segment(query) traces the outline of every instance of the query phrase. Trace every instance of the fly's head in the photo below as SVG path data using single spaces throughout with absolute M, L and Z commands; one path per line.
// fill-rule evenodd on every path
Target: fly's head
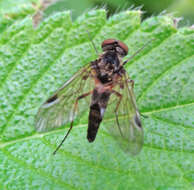
M 121 65 L 122 67 L 121 62 L 122 58 L 128 54 L 128 48 L 126 44 L 118 40 L 114 39 L 107 39 L 102 42 L 102 49 L 104 53 L 103 54 L 103 61 L 111 70 L 111 66 L 114 72 L 118 71 Z
M 127 55 L 128 53 L 128 46 L 126 44 L 119 40 L 113 39 L 107 39 L 103 41 L 101 46 L 102 46 L 103 53 L 104 52 L 115 52 L 119 57 L 123 57 Z

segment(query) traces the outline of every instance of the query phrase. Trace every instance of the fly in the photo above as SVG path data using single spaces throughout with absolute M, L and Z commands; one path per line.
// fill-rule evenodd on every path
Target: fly
M 75 118 L 88 109 L 89 109 L 87 136 L 88 142 L 92 142 L 95 140 L 100 124 L 105 116 L 113 118 L 111 125 L 109 128 L 110 133 L 114 136 L 127 151 L 134 155 L 140 152 L 143 144 L 143 130 L 140 118 L 140 114 L 138 110 L 133 90 L 134 85 L 134 81 L 130 79 L 123 66 L 148 44 L 147 43 L 126 61 L 121 60 L 128 54 L 128 48 L 126 44 L 119 40 L 113 39 L 105 39 L 101 45 L 103 53 L 95 60 L 89 63 L 81 69 L 68 81 L 49 98 L 39 109 L 35 119 L 35 127 L 38 132 L 45 132 L 57 128 L 66 123 L 70 123 L 70 127 L 66 135 L 53 153 L 54 155 L 61 146 L 69 134 L 72 129 Z

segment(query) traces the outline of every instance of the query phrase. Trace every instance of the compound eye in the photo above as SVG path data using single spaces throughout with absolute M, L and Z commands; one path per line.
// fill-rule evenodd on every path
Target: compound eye
M 103 41 L 101 47 L 102 45 L 102 48 L 108 45 L 111 45 L 117 43 L 117 40 L 113 39 L 107 39 Z
M 128 53 L 128 46 L 124 43 L 119 40 L 113 39 L 107 39 L 103 41 L 101 46 L 103 50 L 108 50 L 113 49 L 117 47 L 120 47 L 116 49 L 122 48 L 119 50 L 119 52 L 120 54 L 124 56 L 126 56 Z
M 118 41 L 118 47 L 119 45 L 121 49 L 122 48 L 124 51 L 126 56 L 128 53 L 128 46 L 124 43 L 120 41 Z

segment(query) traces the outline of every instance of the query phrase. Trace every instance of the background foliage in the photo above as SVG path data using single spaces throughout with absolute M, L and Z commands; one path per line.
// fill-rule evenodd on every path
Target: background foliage
M 68 11 L 53 14 L 47 18 L 34 30 L 31 17 L 27 16 L 36 12 L 37 8 L 41 6 L 39 2 L 32 4 L 27 1 L 20 1 L 28 7 L 24 9 L 19 5 L 14 8 L 10 7 L 2 1 L 1 6 L 6 6 L 8 12 L 1 11 L 0 28 L 0 128 L 0 189 L 123 189 L 152 190 L 180 189 L 189 190 L 193 188 L 194 174 L 193 156 L 194 152 L 194 88 L 194 63 L 194 31 L 191 27 L 176 28 L 174 17 L 168 15 L 154 16 L 141 22 L 141 10 L 125 11 L 118 13 L 106 20 L 106 11 L 102 9 L 87 12 L 73 21 Z M 87 121 L 87 114 L 76 121 L 75 127 L 65 143 L 55 157 L 51 154 L 62 139 L 69 126 L 64 126 L 54 131 L 42 134 L 36 133 L 34 129 L 34 116 L 42 102 L 67 80 L 80 68 L 86 63 L 96 58 L 95 52 L 85 30 L 87 28 L 90 32 L 92 37 L 99 50 L 101 41 L 107 38 L 118 38 L 129 45 L 129 56 L 151 38 L 156 39 L 126 66 L 128 73 L 135 82 L 135 92 L 140 112 L 150 117 L 146 119 L 142 118 L 144 128 L 145 144 L 141 153 L 136 158 L 124 153 L 108 133 L 106 129 L 111 126 L 109 120 L 105 121 L 101 127 L 96 140 L 93 144 L 89 144 L 86 139 Z
M 82 3 L 77 3 L 77 0 L 65 1 L 67 0 L 60 0 L 58 1 L 57 1 L 45 11 L 45 17 L 55 12 L 71 9 L 73 14 L 72 14 L 74 19 L 75 18 L 79 15 L 88 10 L 94 7 L 95 8 L 99 8 L 106 7 L 108 16 L 120 11 L 128 9 L 131 7 L 141 7 L 142 11 L 144 11 L 144 14 L 142 16 L 143 19 L 147 18 L 153 15 L 157 15 L 161 13 L 161 12 L 165 12 L 172 13 L 178 17 L 182 17 L 183 20 L 181 20 L 180 25 L 189 25 L 194 24 L 194 0 L 162 0 L 158 1 L 150 0 L 82 0 Z

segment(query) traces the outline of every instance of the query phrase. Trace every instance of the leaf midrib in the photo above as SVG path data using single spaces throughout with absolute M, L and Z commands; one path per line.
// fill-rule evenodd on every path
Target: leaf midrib
M 105 167 L 102 165 L 94 163 L 88 160 L 83 160 L 80 156 L 74 155 L 70 152 L 65 151 L 63 150 L 64 151 L 59 151 L 58 154 L 60 154 L 63 156 L 67 156 L 84 164 L 91 167 L 96 168 L 96 167 L 105 171 L 112 172 L 110 173 L 115 172 L 119 174 L 128 175 L 129 175 L 132 177 L 134 177 L 132 171 L 130 170 L 123 170 L 114 168 L 106 167 Z M 8 152 L 6 150 L 2 150 L 10 159 L 15 161 L 26 168 L 33 170 L 31 171 L 36 171 L 36 167 L 35 169 L 33 165 L 30 165 L 26 163 L 22 160 L 20 160 L 12 155 Z M 165 149 L 167 150 L 160 149 L 157 147 L 151 147 L 145 144 L 144 146 L 147 148 L 152 149 L 168 152 L 182 152 L 180 151 L 171 150 Z M 37 173 L 43 176 L 50 178 L 54 181 L 56 181 L 52 179 L 56 179 L 54 177 L 49 175 L 49 176 L 43 171 L 39 168 L 40 172 Z M 52 145 L 47 141 L 43 139 L 41 139 L 42 143 L 54 149 L 57 148 L 53 145 Z M 104 135 L 105 135 L 109 137 L 111 136 L 107 133 L 103 131 L 102 131 Z M 182 173 L 183 173 L 182 169 L 176 164 L 175 163 L 176 168 L 177 166 L 181 172 Z M 60 184 L 61 180 L 59 179 L 57 179 L 56 183 Z M 171 177 L 179 177 L 179 175 L 171 175 Z M 64 185 L 68 185 L 70 184 L 64 183 L 62 184 Z M 190 152 L 183 152 L 186 153 L 192 153 Z M 183 179 L 186 179 L 188 183 L 189 181 L 185 178 Z M 63 130 L 65 129 L 61 130 L 59 131 L 65 131 Z M 84 127 L 83 125 L 82 127 Z
M 8 141 L 2 142 L 0 142 L 0 148 L 3 148 L 16 143 L 19 142 L 26 141 L 32 139 L 43 138 L 45 136 L 58 133 L 63 132 L 67 129 L 65 128 L 60 129 L 62 128 L 58 129 L 44 133 L 34 133 L 31 135 L 26 137 L 22 137 L 15 140 Z M 194 105 L 194 102 L 192 102 L 192 103 L 180 105 L 172 107 L 164 108 L 159 109 L 154 111 L 148 112 L 141 112 L 142 114 L 149 115 L 156 113 L 157 113 L 169 110 L 178 109 L 176 108 L 181 108 L 189 106 Z M 79 124 L 74 127 L 75 128 L 87 127 L 87 123 L 85 124 Z M 186 126 L 181 124 L 178 124 L 188 129 L 188 128 L 190 129 L 194 129 L 190 126 Z M 187 152 L 185 153 L 193 153 L 191 152 L 185 151 Z M 105 120 L 104 122 L 105 122 L 109 120 Z M 176 123 L 172 123 L 170 124 L 174 124 Z M 170 150 L 168 151 L 172 151 L 174 150 Z M 176 150 L 175 152 L 177 152 Z M 177 123 L 176 124 L 177 126 Z

